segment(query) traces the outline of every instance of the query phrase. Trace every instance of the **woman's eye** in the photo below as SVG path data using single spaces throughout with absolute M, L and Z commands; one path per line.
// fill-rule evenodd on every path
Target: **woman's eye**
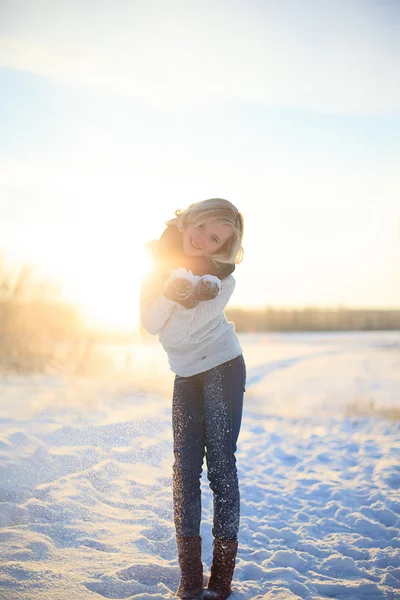
M 214 237 L 213 236 L 212 240 L 217 243 L 219 241 Z
M 204 224 L 201 224 L 197 227 L 201 228 L 204 228 Z

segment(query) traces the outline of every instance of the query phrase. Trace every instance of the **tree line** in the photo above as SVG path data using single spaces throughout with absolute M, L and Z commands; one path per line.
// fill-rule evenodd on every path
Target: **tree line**
M 66 370 L 75 374 L 89 372 L 97 359 L 97 352 L 95 347 L 96 335 L 87 329 L 77 308 L 71 304 L 65 302 L 60 299 L 59 285 L 38 277 L 30 266 L 8 266 L 4 258 L 0 255 L 0 373 L 43 373 L 49 370 Z
M 125 334 L 89 329 L 77 307 L 61 300 L 58 284 L 38 278 L 31 267 L 8 268 L 0 255 L 0 373 L 17 372 L 21 373 L 48 372 L 55 369 L 77 374 L 90 374 L 107 367 L 110 359 L 103 353 L 102 346 L 108 343 L 129 344 L 149 336 L 142 327 L 140 332 L 128 330 Z M 289 308 L 267 306 L 263 308 L 228 307 L 225 311 L 228 320 L 234 322 L 237 331 L 242 333 L 272 331 L 331 331 L 400 330 L 400 309 L 360 309 L 343 307 L 331 308 L 311 307 Z
M 263 308 L 246 308 L 228 307 L 225 311 L 228 320 L 233 321 L 237 332 L 288 331 L 349 331 L 400 330 L 400 309 L 358 308 L 348 308 L 341 306 L 335 308 L 315 307 L 289 308 L 267 306 Z

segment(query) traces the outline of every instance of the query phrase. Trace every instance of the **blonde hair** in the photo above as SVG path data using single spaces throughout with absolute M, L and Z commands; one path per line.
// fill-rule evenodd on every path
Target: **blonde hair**
M 232 230 L 232 235 L 218 251 L 209 256 L 216 266 L 219 264 L 233 263 L 237 264 L 243 261 L 244 251 L 242 246 L 242 242 L 244 230 L 244 221 L 243 216 L 233 204 L 227 200 L 220 198 L 213 198 L 196 202 L 185 209 L 179 209 L 175 210 L 176 217 L 165 222 L 166 226 L 175 225 L 182 233 L 190 223 L 196 226 L 211 220 L 219 220 L 225 225 L 229 225 Z

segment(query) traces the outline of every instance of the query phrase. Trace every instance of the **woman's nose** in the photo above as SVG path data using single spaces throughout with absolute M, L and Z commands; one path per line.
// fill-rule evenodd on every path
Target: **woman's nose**
M 204 248 L 204 240 L 203 236 L 199 235 L 196 240 L 197 245 L 201 247 L 202 248 Z

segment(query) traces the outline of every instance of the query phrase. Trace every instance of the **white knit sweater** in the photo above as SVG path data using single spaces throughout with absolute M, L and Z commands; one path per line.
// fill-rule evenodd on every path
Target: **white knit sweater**
M 221 290 L 215 299 L 198 302 L 194 308 L 188 309 L 160 294 L 151 304 L 141 304 L 141 322 L 144 328 L 151 334 L 159 336 L 159 340 L 167 353 L 170 369 L 179 376 L 190 376 L 203 372 L 232 359 L 241 354 L 242 350 L 233 323 L 226 320 L 224 310 L 235 288 L 236 282 L 234 276 L 230 275 L 222 280 Z

